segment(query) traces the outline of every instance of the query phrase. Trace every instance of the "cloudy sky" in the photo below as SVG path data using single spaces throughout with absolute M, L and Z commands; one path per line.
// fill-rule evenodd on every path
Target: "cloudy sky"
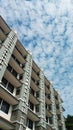
M 17 33 L 18 37 L 26 49 L 31 51 L 32 52 L 33 58 L 38 65 L 38 66 L 42 68 L 46 76 L 52 83 L 55 89 L 59 91 L 60 94 L 64 101 L 63 105 L 65 108 L 65 115 L 69 114 L 73 114 L 73 0 L 0 0 L 0 15 L 2 15 L 2 16 L 11 28 L 17 31 Z

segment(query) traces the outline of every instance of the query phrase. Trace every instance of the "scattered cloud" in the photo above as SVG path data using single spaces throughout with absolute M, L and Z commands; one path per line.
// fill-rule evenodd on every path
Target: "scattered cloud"
M 18 36 L 20 40 L 26 49 L 30 50 L 32 53 L 33 58 L 40 67 L 44 69 L 43 70 L 46 76 L 49 80 L 53 82 L 54 87 L 60 92 L 64 101 L 64 106 L 66 110 L 65 113 L 65 115 L 69 114 L 73 114 L 73 0 L 35 0 L 22 0 L 22 2 L 17 0 L 4 0 L 6 1 L 0 0 L 0 13 L 5 20 L 9 25 L 10 27 L 18 32 Z

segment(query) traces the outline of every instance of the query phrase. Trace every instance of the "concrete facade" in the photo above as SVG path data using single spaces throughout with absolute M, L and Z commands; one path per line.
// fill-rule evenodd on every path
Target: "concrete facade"
M 58 93 L 53 87 L 49 80 L 47 79 L 42 71 L 36 64 L 33 60 L 32 57 L 32 55 L 27 51 L 25 49 L 20 42 L 17 37 L 17 34 L 12 30 L 11 30 L 1 16 L 0 17 L 0 130 L 66 130 L 64 120 L 63 112 L 62 101 L 59 94 Z

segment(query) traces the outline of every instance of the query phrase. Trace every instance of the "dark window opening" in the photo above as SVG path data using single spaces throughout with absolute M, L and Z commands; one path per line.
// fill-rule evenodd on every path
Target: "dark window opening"
M 36 105 L 36 112 L 39 112 L 39 105 Z
M 28 128 L 30 128 L 32 130 L 33 128 L 33 121 L 29 119 L 27 119 L 27 124 Z
M 8 114 L 9 109 L 10 105 L 5 101 L 1 99 L 0 100 L 0 109 L 7 114 Z
M 29 108 L 32 110 L 34 110 L 34 104 L 29 101 Z

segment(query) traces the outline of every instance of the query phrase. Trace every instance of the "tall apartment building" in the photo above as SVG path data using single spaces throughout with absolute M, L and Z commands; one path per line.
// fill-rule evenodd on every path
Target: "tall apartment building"
M 66 130 L 65 127 L 64 118 L 63 113 L 64 109 L 62 106 L 62 100 L 57 92 L 53 87 L 49 80 L 47 79 L 42 71 L 36 64 L 33 60 L 32 57 L 32 55 L 27 51 L 25 49 L 20 42 L 17 37 L 17 34 L 12 30 L 11 30 L 1 16 L 0 17 L 0 130 Z

